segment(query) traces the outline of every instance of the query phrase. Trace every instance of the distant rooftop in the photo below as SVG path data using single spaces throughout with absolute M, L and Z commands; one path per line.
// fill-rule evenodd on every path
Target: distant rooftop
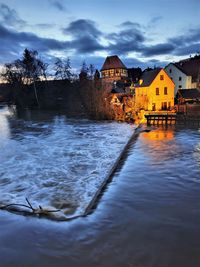
M 178 92 L 181 96 L 182 97 L 186 99 L 200 99 L 200 90 L 195 88 L 196 89 L 179 89 Z
M 142 75 L 140 79 L 140 80 L 144 81 L 140 84 L 141 83 L 136 84 L 136 87 L 148 87 L 153 81 L 161 70 L 161 68 L 155 68 L 157 69 L 149 70 L 145 70 Z
M 127 69 L 126 67 L 117 55 L 112 55 L 114 56 L 108 56 L 105 61 L 101 69 L 101 71 L 104 70 L 115 69 L 119 68 L 122 69 Z
M 200 57 L 193 58 L 191 58 L 174 63 L 175 66 L 188 76 L 192 76 L 192 80 L 195 81 L 197 80 L 199 74 L 200 77 Z

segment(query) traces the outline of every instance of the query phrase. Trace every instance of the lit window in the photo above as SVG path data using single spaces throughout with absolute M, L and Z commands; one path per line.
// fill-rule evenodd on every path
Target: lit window
M 160 75 L 160 80 L 164 80 L 164 75 Z
M 159 88 L 156 88 L 156 95 L 159 95 Z
M 167 95 L 168 94 L 167 89 L 167 87 L 164 87 L 164 95 Z

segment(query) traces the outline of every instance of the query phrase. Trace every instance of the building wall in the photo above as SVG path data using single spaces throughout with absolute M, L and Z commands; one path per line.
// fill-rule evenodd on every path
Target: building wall
M 175 90 L 174 92 L 176 97 L 176 95 L 178 90 L 181 89 L 188 89 L 195 88 L 193 84 L 192 83 L 192 77 L 190 76 L 188 76 L 181 71 L 175 66 L 173 64 L 169 64 L 165 69 L 165 70 L 167 73 L 171 78 L 174 81 L 175 85 Z
M 128 77 L 128 73 L 126 69 L 111 69 L 107 70 L 102 70 L 101 73 L 101 77 L 104 79 L 119 80 L 123 77 Z
M 154 110 L 156 111 L 169 109 L 173 108 L 174 104 L 174 83 L 166 73 L 164 70 L 161 70 L 157 76 L 149 87 L 136 87 L 135 89 L 136 103 L 136 107 L 140 109 L 141 108 L 143 108 L 150 111 Z M 164 80 L 160 80 L 160 75 L 163 75 Z M 157 89 L 155 88 L 159 88 L 159 94 L 157 95 L 156 93 Z M 166 87 L 167 89 L 167 94 L 164 93 L 166 93 L 164 88 Z

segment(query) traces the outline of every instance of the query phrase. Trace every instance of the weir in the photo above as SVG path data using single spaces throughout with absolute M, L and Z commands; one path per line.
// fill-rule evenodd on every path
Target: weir
M 84 213 L 83 216 L 85 216 L 89 215 L 93 211 L 101 197 L 107 186 L 112 180 L 113 176 L 119 165 L 123 157 L 125 156 L 128 149 L 132 143 L 136 138 L 141 131 L 141 125 L 139 125 L 135 130 L 124 147 L 114 164 L 107 175 L 106 179 L 104 181 L 100 187 L 97 191 L 92 200 L 91 200 Z
M 130 146 L 137 137 L 142 130 L 142 126 L 138 125 L 125 145 L 117 158 L 115 162 L 109 171 L 106 177 L 96 192 L 94 196 L 87 206 L 83 213 L 79 215 L 75 215 L 70 217 L 60 218 L 59 218 L 52 216 L 52 214 L 60 210 L 46 210 L 39 206 L 39 208 L 33 208 L 30 202 L 26 199 L 28 205 L 20 204 L 14 204 L 16 203 L 0 206 L 1 211 L 2 210 L 6 210 L 14 213 L 19 214 L 19 213 L 25 216 L 35 216 L 40 217 L 47 218 L 51 220 L 62 221 L 68 221 L 76 219 L 81 217 L 85 217 L 93 212 L 97 205 L 103 193 L 107 187 L 110 182 L 111 182 L 115 172 L 119 166 L 120 163 L 122 159 L 126 156 L 127 150 L 128 150 Z M 27 210 L 22 210 L 19 208 L 23 206 L 30 208 L 26 211 Z

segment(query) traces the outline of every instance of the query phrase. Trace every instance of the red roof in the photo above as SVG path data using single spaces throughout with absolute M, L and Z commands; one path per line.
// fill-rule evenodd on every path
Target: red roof
M 125 65 L 123 63 L 119 58 L 117 55 L 113 55 L 115 56 L 108 56 L 105 61 L 101 69 L 101 71 L 103 70 L 116 69 L 120 68 L 121 69 L 127 69 Z

